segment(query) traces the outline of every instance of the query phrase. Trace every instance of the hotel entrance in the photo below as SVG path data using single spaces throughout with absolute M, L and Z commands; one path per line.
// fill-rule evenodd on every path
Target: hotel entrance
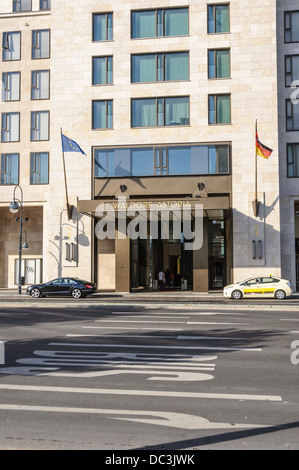
M 130 240 L 130 283 L 131 289 L 144 289 L 155 290 L 160 289 L 158 275 L 162 269 L 166 276 L 163 288 L 171 290 L 194 290 L 194 272 L 200 271 L 201 277 L 198 283 L 197 290 L 204 291 L 211 291 L 222 290 L 227 283 L 227 271 L 228 267 L 227 256 L 229 251 L 226 247 L 226 234 L 228 229 L 225 216 L 222 210 L 213 211 L 205 211 L 203 221 L 203 243 L 201 248 L 193 251 L 185 249 L 185 241 L 182 232 L 180 238 L 174 238 L 170 225 L 169 238 L 163 239 L 161 235 L 161 220 L 159 224 L 158 239 L 153 238 Z
M 159 288 L 158 275 L 162 269 L 166 277 L 163 289 L 171 290 L 186 289 L 193 290 L 193 252 L 184 250 L 184 239 L 173 239 L 171 235 L 169 239 L 153 239 L 150 237 L 145 240 L 139 239 L 131 240 L 130 250 L 131 256 L 131 289 L 143 288 L 156 290 Z

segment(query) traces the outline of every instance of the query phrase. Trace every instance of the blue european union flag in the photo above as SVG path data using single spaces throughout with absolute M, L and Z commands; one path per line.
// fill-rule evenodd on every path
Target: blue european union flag
M 62 148 L 63 152 L 79 152 L 85 155 L 87 155 L 86 154 L 77 143 L 73 140 L 62 134 L 61 133 L 62 144 Z

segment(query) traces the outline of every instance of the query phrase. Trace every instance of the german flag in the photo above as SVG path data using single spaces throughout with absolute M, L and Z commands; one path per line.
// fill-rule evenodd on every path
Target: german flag
M 258 138 L 258 134 L 256 130 L 256 155 L 262 156 L 264 158 L 268 159 L 270 156 L 273 150 L 266 146 L 262 144 Z

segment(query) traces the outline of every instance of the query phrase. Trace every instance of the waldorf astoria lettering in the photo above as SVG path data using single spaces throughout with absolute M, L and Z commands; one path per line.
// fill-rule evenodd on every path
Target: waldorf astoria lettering
M 100 219 L 97 223 L 95 229 L 96 236 L 99 240 L 110 239 L 124 239 L 128 236 L 131 240 L 142 239 L 159 239 L 159 221 L 161 224 L 161 239 L 169 239 L 171 227 L 174 239 L 182 240 L 185 250 L 197 250 L 202 247 L 203 237 L 203 204 L 196 204 L 192 208 L 189 201 L 177 201 L 173 200 L 157 201 L 127 201 L 127 197 L 119 196 L 117 202 L 105 203 L 98 204 L 94 215 Z
M 118 197 L 119 201 L 112 203 L 114 210 L 131 209 L 149 209 L 153 206 L 159 209 L 167 209 L 169 208 L 174 209 L 191 208 L 191 204 L 190 201 L 176 200 L 151 201 L 123 201 L 121 200 L 127 198 Z

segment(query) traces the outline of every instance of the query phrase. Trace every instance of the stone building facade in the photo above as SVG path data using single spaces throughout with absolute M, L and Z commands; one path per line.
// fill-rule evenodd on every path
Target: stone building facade
M 15 286 L 18 254 L 18 224 L 8 208 L 14 193 L 20 198 L 20 186 L 23 193 L 23 213 L 29 220 L 24 225 L 30 249 L 23 253 L 25 280 L 30 283 L 62 276 L 75 276 L 97 281 L 99 288 L 121 292 L 140 287 L 152 287 L 159 269 L 170 269 L 176 276 L 176 285 L 180 286 L 182 278 L 186 279 L 186 287 L 198 292 L 221 288 L 225 284 L 258 274 L 273 274 L 290 278 L 295 289 L 296 279 L 296 203 L 299 199 L 296 177 L 288 178 L 286 147 L 289 142 L 297 143 L 296 132 L 286 132 L 285 101 L 293 90 L 285 85 L 285 55 L 297 54 L 296 42 L 285 43 L 286 11 L 296 11 L 295 1 L 276 1 L 238 0 L 205 2 L 181 0 L 137 0 L 100 3 L 94 0 L 63 2 L 56 0 L 2 0 L 0 8 L 2 59 L 0 226 L 0 286 Z M 108 206 L 119 201 L 119 197 L 126 198 L 126 209 L 150 208 L 154 204 L 180 208 L 189 204 L 192 219 L 199 204 L 202 210 L 202 248 L 191 252 L 185 250 L 185 240 L 170 233 L 167 240 L 131 240 L 127 233 L 110 239 L 99 240 L 95 233 L 97 225 L 104 215 L 99 215 L 99 204 Z M 270 159 L 257 158 L 257 179 L 255 179 L 255 129 L 257 121 L 259 139 L 273 150 Z M 79 152 L 64 152 L 66 180 L 64 176 L 61 132 L 80 145 L 86 155 Z M 256 193 L 260 202 L 259 213 L 255 216 L 252 204 Z M 69 218 L 66 209 L 66 192 L 73 211 Z M 294 14 L 292 18 L 294 26 L 298 17 Z M 128 228 L 132 215 L 125 220 Z

